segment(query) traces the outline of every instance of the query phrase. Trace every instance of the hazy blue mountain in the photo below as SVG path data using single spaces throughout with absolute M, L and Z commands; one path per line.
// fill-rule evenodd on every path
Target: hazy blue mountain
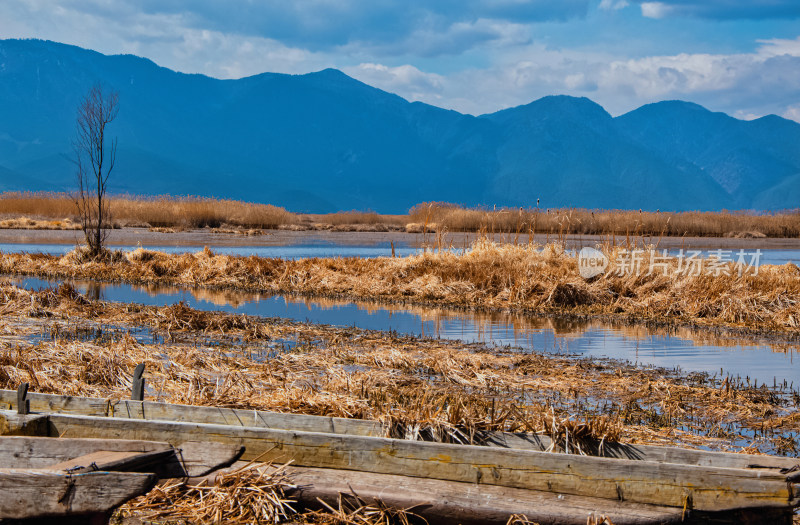
M 599 201 L 607 208 L 651 208 L 674 209 L 718 208 L 727 205 L 728 196 L 713 179 L 695 167 L 666 162 L 644 147 L 632 142 L 618 130 L 615 120 L 600 106 L 588 99 L 559 96 L 543 98 L 527 105 L 502 111 L 486 117 L 499 124 L 504 132 L 498 151 L 499 167 L 492 178 L 491 188 L 497 199 L 518 195 L 521 205 L 540 197 L 543 208 L 566 204 L 582 207 L 597 207 Z
M 477 117 L 408 101 L 355 80 L 334 69 L 303 75 L 262 74 L 234 81 L 178 73 L 131 55 L 109 56 L 63 44 L 33 40 L 0 40 L 0 189 L 70 190 L 74 183 L 74 169 L 70 162 L 76 106 L 91 84 L 98 80 L 120 91 L 121 110 L 112 130 L 119 138 L 118 162 L 110 186 L 114 193 L 205 195 L 275 203 L 300 212 L 366 208 L 398 213 L 421 201 L 440 200 L 469 204 L 532 206 L 539 197 L 542 207 L 570 206 L 666 209 L 776 208 L 797 207 L 800 176 L 800 124 L 772 116 L 748 123 L 683 102 L 654 103 L 615 119 L 588 98 L 546 97 L 527 105 Z
M 800 174 L 800 125 L 773 115 L 750 121 L 742 121 L 721 113 L 714 113 L 698 105 L 679 101 L 668 101 L 644 106 L 616 119 L 624 133 L 671 164 L 687 162 L 707 173 L 732 197 L 732 206 L 743 207 L 751 206 L 773 208 L 800 207 L 796 191 L 775 193 L 773 188 Z
M 18 184 L 19 180 L 19 175 L 7 168 L 0 166 L 0 191 L 18 191 L 22 189 Z

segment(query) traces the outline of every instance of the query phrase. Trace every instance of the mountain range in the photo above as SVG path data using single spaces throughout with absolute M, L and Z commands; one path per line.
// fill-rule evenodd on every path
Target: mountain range
M 590 99 L 555 95 L 491 114 L 472 116 L 401 98 L 358 81 L 333 68 L 304 75 L 266 73 L 230 81 L 176 72 L 134 55 L 106 55 L 65 44 L 36 40 L 0 40 L 0 191 L 70 191 L 75 185 L 71 151 L 77 104 L 95 81 L 120 92 L 120 113 L 110 128 L 120 146 L 109 189 L 112 193 L 198 195 L 273 203 L 294 211 L 319 212 L 364 208 L 387 213 L 405 212 L 416 203 L 435 200 L 471 205 L 525 206 L 566 207 L 684 210 L 752 209 L 775 210 L 800 207 L 800 124 L 772 115 L 746 122 L 684 101 L 668 101 L 647 105 L 615 118 Z

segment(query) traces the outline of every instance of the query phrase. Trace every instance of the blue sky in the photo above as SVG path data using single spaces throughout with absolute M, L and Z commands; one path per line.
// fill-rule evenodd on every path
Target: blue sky
M 616 116 L 648 102 L 670 99 L 690 100 L 744 119 L 773 113 L 800 121 L 800 0 L 741 1 L 737 0 L 446 0 L 436 2 L 381 0 L 63 0 L 3 0 L 0 4 L 0 38 L 43 38 L 81 46 L 108 54 L 133 53 L 179 71 L 230 79 L 265 72 L 305 73 L 333 66 L 367 83 L 406 97 L 474 115 L 526 103 L 551 93 L 590 97 Z

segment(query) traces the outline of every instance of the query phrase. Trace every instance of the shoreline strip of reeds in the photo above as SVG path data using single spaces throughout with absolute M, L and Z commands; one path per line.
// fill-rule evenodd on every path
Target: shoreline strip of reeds
M 739 211 L 688 211 L 684 212 L 555 208 L 480 208 L 437 202 L 420 203 L 412 207 L 407 214 L 389 215 L 368 211 L 345 211 L 323 214 L 297 214 L 275 205 L 200 197 L 147 196 L 113 195 L 108 198 L 114 226 L 151 227 L 166 231 L 190 228 L 320 230 L 385 232 L 402 231 L 414 233 L 437 232 L 481 232 L 514 234 L 585 235 L 617 235 L 764 238 L 800 238 L 800 209 L 771 212 Z M 9 222 L 3 228 L 48 227 L 47 223 L 68 219 L 77 223 L 76 209 L 73 198 L 65 193 L 23 193 L 8 192 L 0 194 L 0 218 Z M 26 226 L 26 220 L 39 219 L 37 226 Z

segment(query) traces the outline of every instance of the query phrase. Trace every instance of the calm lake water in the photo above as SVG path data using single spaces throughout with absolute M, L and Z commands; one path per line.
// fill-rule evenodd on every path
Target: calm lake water
M 228 291 L 192 290 L 167 287 L 147 287 L 79 281 L 73 281 L 74 288 L 93 298 L 109 301 L 162 306 L 184 301 L 187 305 L 200 310 L 238 313 L 376 330 L 392 330 L 398 333 L 515 347 L 523 351 L 617 358 L 643 364 L 716 374 L 746 377 L 771 385 L 775 382 L 800 383 L 800 365 L 796 359 L 800 345 L 752 343 L 728 336 L 686 329 L 652 329 L 638 325 L 616 325 L 600 322 L 583 322 L 498 313 L 469 313 L 444 309 L 384 305 L 282 296 L 266 296 Z M 6 277 L 8 281 L 28 289 L 46 288 L 60 283 L 41 279 Z
M 254 255 L 259 257 L 272 258 L 298 259 L 303 258 L 354 257 L 368 258 L 392 256 L 392 248 L 390 242 L 365 245 L 347 245 L 332 243 L 320 242 L 288 245 L 220 246 L 209 246 L 214 253 L 227 255 L 248 256 Z M 76 246 L 72 244 L 25 244 L 8 243 L 0 245 L 0 251 L 8 253 L 44 253 L 54 255 L 63 255 L 73 250 Z M 189 246 L 149 245 L 144 247 L 149 250 L 171 253 L 191 253 L 203 250 L 202 246 Z M 395 244 L 395 256 L 402 257 L 419 253 L 421 248 Z M 139 247 L 134 245 L 109 246 L 113 250 L 131 251 Z

